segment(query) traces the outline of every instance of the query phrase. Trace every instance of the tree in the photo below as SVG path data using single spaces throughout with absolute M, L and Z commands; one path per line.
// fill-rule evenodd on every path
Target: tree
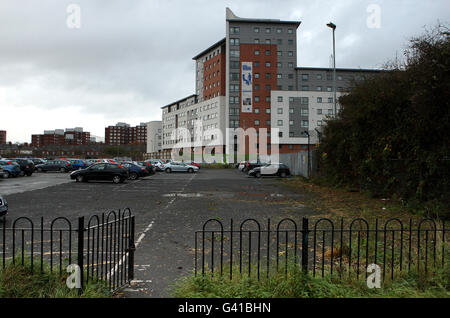
M 389 196 L 395 195 L 408 202 L 438 202 L 440 206 L 449 207 L 450 193 L 450 118 L 449 114 L 450 86 L 450 34 L 447 27 L 439 26 L 419 37 L 413 38 L 405 54 L 405 64 L 394 63 L 385 73 L 356 85 L 350 94 L 339 98 L 342 109 L 340 116 L 327 123 L 319 149 L 321 156 L 321 175 L 335 184 L 344 183 L 358 186 L 376 196 Z

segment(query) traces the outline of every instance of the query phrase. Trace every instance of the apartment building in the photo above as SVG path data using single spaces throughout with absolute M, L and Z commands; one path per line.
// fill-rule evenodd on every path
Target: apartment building
M 60 129 L 50 130 L 45 130 L 43 134 L 33 134 L 31 140 L 31 145 L 34 147 L 39 147 L 51 145 L 87 145 L 91 143 L 91 139 L 90 132 L 85 132 L 82 127 L 77 127 L 75 128 Z
M 227 135 L 230 130 L 232 135 L 237 128 L 267 129 L 267 143 L 271 143 L 271 129 L 278 128 L 279 152 L 295 152 L 308 148 L 308 134 L 310 144 L 315 143 L 320 135 L 320 129 L 334 113 L 333 70 L 329 68 L 297 67 L 297 34 L 301 21 L 286 21 L 274 19 L 256 19 L 240 18 L 227 8 L 226 13 L 226 36 L 194 57 L 196 76 L 196 93 L 161 108 L 162 109 L 163 152 L 170 152 L 173 147 L 180 147 L 180 142 L 187 141 L 176 128 L 186 128 L 192 141 L 204 145 L 225 145 L 227 137 L 233 138 L 237 144 L 236 136 Z M 336 84 L 337 98 L 350 91 L 354 84 L 380 72 L 380 70 L 339 68 L 336 71 Z M 202 130 L 195 130 L 195 121 L 202 123 Z M 214 133 L 214 129 L 218 129 L 221 133 Z
M 6 144 L 7 142 L 7 131 L 3 130 L 0 130 L 0 145 Z
M 147 123 L 141 123 L 138 126 L 132 127 L 127 123 L 122 122 L 118 122 L 115 126 L 109 126 L 105 128 L 105 144 L 110 145 L 116 145 L 139 144 L 147 144 Z
M 151 121 L 147 123 L 147 154 L 150 154 L 151 157 L 154 153 L 156 155 L 160 153 L 162 149 L 162 121 Z

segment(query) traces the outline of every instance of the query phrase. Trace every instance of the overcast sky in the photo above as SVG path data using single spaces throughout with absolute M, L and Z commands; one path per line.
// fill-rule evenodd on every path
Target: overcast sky
M 241 0 L 235 1 L 209 0 L 107 0 L 51 0 L 1 0 L 0 5 L 0 130 L 7 130 L 9 142 L 31 142 L 31 134 L 42 133 L 44 129 L 72 128 L 80 126 L 94 135 L 104 137 L 104 127 L 122 120 L 133 125 L 162 118 L 160 107 L 195 92 L 193 56 L 225 36 L 225 7 L 230 7 L 237 16 L 253 18 L 273 18 L 302 21 L 298 31 L 298 66 L 329 67 L 332 48 L 331 31 L 324 25 L 332 20 L 337 26 L 337 67 L 379 68 L 388 60 L 401 55 L 410 37 L 422 33 L 425 26 L 433 26 L 439 21 L 447 24 L 450 20 L 450 2 L 446 0 L 374 0 L 370 1 L 352 0 L 281 0 Z M 79 4 L 81 28 L 68 28 L 67 20 L 74 16 L 67 9 L 71 3 Z M 372 3 L 380 7 L 380 25 L 372 24 L 374 15 Z

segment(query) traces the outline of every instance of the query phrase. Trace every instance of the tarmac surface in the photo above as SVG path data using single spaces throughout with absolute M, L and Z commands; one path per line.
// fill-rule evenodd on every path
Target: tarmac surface
M 191 274 L 194 266 L 194 232 L 201 229 L 204 222 L 211 218 L 219 219 L 227 226 L 231 217 L 236 224 L 247 218 L 254 218 L 263 222 L 269 218 L 275 221 L 288 217 L 298 220 L 305 216 L 312 216 L 314 212 L 301 204 L 304 194 L 296 193 L 280 184 L 280 178 L 252 178 L 234 169 L 202 169 L 196 174 L 183 173 L 158 173 L 149 177 L 116 185 L 111 182 L 100 182 L 78 183 L 71 181 L 68 174 L 60 173 L 37 173 L 32 176 L 0 180 L 0 194 L 5 196 L 9 204 L 9 219 L 25 216 L 38 220 L 42 216 L 48 219 L 63 216 L 75 221 L 79 216 L 87 216 L 129 207 L 136 217 L 135 281 L 131 285 L 124 288 L 122 292 L 125 297 L 169 297 L 172 284 L 180 277 Z

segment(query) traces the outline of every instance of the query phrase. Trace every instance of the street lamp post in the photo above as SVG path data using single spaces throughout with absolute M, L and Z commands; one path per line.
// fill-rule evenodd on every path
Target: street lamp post
M 337 114 L 337 109 L 336 90 L 336 67 L 335 48 L 335 35 L 336 25 L 333 23 L 331 22 L 327 24 L 328 27 L 332 29 L 333 37 L 333 82 L 334 102 L 334 116 L 338 115 Z
M 305 130 L 304 133 L 307 135 L 308 139 L 308 155 L 307 170 L 308 178 L 310 177 L 311 173 L 310 156 L 310 135 L 309 131 Z

